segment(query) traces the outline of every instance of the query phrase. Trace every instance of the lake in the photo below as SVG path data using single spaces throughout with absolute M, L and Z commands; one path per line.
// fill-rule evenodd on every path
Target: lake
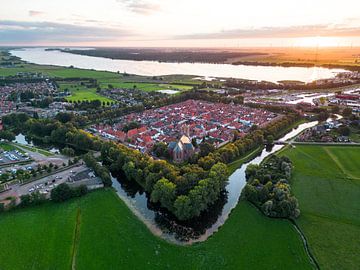
M 79 55 L 54 50 L 48 51 L 44 48 L 27 48 L 25 49 L 10 50 L 11 54 L 19 57 L 25 61 L 37 64 L 62 66 L 66 67 L 73 66 L 77 68 L 100 70 L 102 71 L 121 72 L 146 76 L 172 75 L 177 74 L 210 77 L 235 78 L 253 80 L 275 82 L 283 80 L 294 80 L 308 82 L 318 79 L 333 78 L 338 72 L 345 72 L 345 70 L 339 69 L 332 69 L 316 67 L 309 68 L 301 67 L 252 66 L 244 65 L 217 64 L 195 63 L 168 63 L 152 61 L 137 61 L 112 59 Z

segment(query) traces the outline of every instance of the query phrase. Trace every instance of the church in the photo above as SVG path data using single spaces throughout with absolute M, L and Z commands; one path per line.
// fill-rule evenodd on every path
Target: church
M 173 142 L 169 143 L 168 149 L 170 154 L 172 157 L 174 162 L 180 163 L 185 161 L 189 159 L 195 152 L 195 149 L 190 139 L 189 134 L 189 128 L 190 127 L 186 126 L 182 128 L 183 133 L 188 134 L 186 135 L 182 135 L 178 142 Z

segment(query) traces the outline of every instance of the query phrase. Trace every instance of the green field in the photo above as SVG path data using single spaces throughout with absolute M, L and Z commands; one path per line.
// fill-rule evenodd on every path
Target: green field
M 99 80 L 101 88 L 107 88 L 110 84 L 115 88 L 135 89 L 144 91 L 148 92 L 160 90 L 164 90 L 171 89 L 173 90 L 184 91 L 190 90 L 194 87 L 189 85 L 169 84 L 164 83 L 160 84 L 158 83 L 136 82 L 137 81 L 132 82 L 117 80 L 111 80 L 113 81 L 105 80 L 101 80 L 103 79 Z
M 9 146 L 16 147 L 17 144 L 17 146 L 20 150 L 20 151 L 24 152 L 21 148 L 26 150 L 39 153 L 45 156 L 49 157 L 55 155 L 52 152 L 39 148 L 32 146 L 25 145 L 13 143 Z
M 71 92 L 71 96 L 66 97 L 67 100 L 72 101 L 86 101 L 86 100 L 90 101 L 95 100 L 99 100 L 102 102 L 114 102 L 114 100 L 108 98 L 97 93 L 95 88 L 87 88 L 87 87 L 80 84 L 72 83 L 66 83 L 60 82 L 62 83 L 59 83 L 60 90 L 63 91 L 66 89 Z
M 20 149 L 9 143 L 5 142 L 0 142 L 0 148 L 4 150 L 5 151 L 10 151 L 17 150 L 23 153 L 23 152 L 25 152 Z
M 306 255 L 300 238 L 288 221 L 271 219 L 265 217 L 254 208 L 245 202 L 241 202 L 232 213 L 225 225 L 212 237 L 208 241 L 190 246 L 178 246 L 170 244 L 151 234 L 142 222 L 138 220 L 112 190 L 105 190 L 92 193 L 82 198 L 62 204 L 55 204 L 49 203 L 42 206 L 18 210 L 0 215 L 0 269 L 70 269 L 72 264 L 78 269 L 239 269 L 312 269 Z
M 287 150 L 283 153 L 291 158 L 295 167 L 292 182 L 292 186 L 293 192 L 298 199 L 300 204 L 301 214 L 298 223 L 304 232 L 309 242 L 310 247 L 320 265 L 321 269 L 359 269 L 360 263 L 359 251 L 360 243 L 360 147 L 342 146 L 296 146 L 295 149 Z

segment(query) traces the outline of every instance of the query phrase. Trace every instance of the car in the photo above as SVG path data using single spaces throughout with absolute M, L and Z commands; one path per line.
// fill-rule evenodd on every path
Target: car
M 30 188 L 29 191 L 30 193 L 34 191 L 35 189 L 34 188 Z

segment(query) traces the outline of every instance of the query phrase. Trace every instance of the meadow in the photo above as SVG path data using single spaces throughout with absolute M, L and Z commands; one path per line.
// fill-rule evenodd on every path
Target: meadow
M 271 219 L 265 217 L 252 206 L 243 201 L 235 208 L 226 224 L 213 236 L 205 242 L 194 244 L 190 246 L 180 246 L 168 243 L 152 234 L 141 221 L 137 219 L 127 207 L 117 196 L 113 190 L 101 190 L 89 194 L 85 197 L 61 204 L 48 203 L 41 206 L 16 210 L 11 212 L 0 214 L 0 269 L 69 269 L 72 265 L 76 269 L 224 269 L 312 269 L 298 234 L 288 221 Z
M 358 269 L 360 262 L 360 258 L 358 255 L 360 244 L 360 151 L 360 147 L 342 146 L 296 146 L 296 148 L 281 152 L 291 158 L 294 164 L 294 173 L 292 179 L 292 191 L 299 200 L 301 215 L 297 222 L 305 234 L 309 242 L 310 248 L 320 265 L 320 269 Z

